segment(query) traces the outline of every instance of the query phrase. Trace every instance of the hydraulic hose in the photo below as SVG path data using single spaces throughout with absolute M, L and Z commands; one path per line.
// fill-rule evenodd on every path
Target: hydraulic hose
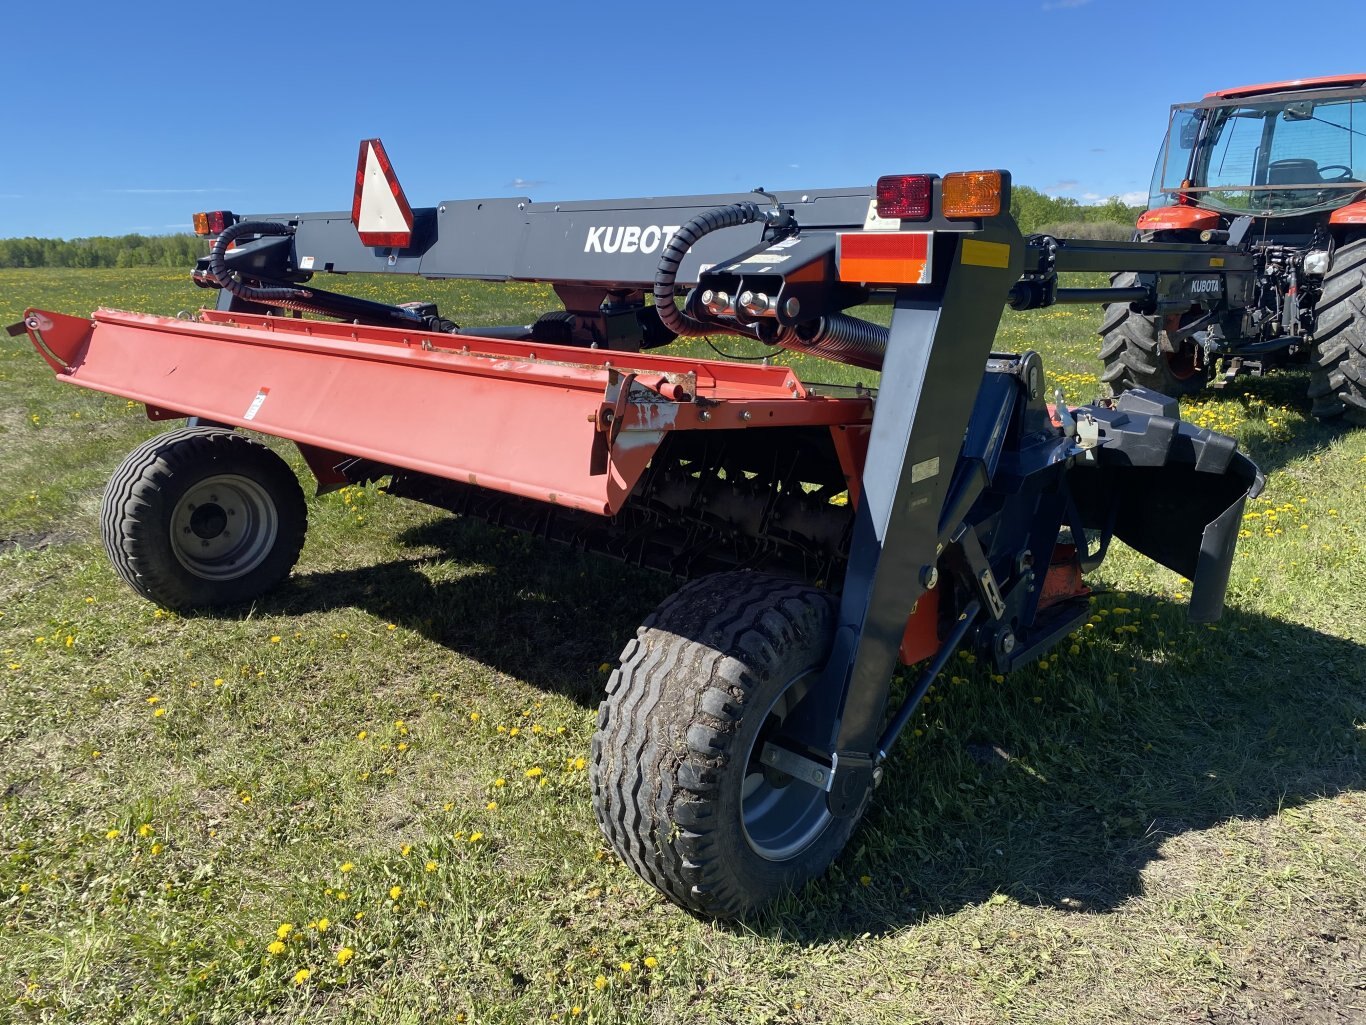
M 790 216 L 781 211 L 768 211 L 750 201 L 706 211 L 694 217 L 675 232 L 660 259 L 653 284 L 654 306 L 661 322 L 677 337 L 697 336 L 723 332 L 749 337 L 760 337 L 760 332 L 754 326 L 701 321 L 680 311 L 674 300 L 677 271 L 688 252 L 701 238 L 712 232 L 761 220 L 790 224 Z M 890 330 L 885 327 L 843 314 L 835 314 L 821 317 L 797 328 L 784 328 L 770 341 L 780 347 L 868 369 L 881 369 Z
M 674 233 L 660 258 L 653 285 L 654 306 L 661 322 L 677 337 L 699 336 L 723 332 L 757 338 L 757 331 L 738 324 L 733 326 L 700 321 L 681 312 L 675 302 L 675 283 L 678 270 L 688 251 L 704 236 L 718 230 L 744 225 L 766 218 L 758 205 L 750 201 L 705 211 L 691 219 Z
M 825 316 L 794 328 L 785 328 L 776 336 L 775 343 L 780 347 L 871 370 L 880 370 L 883 364 L 889 337 L 889 328 L 841 313 Z
M 287 225 L 274 222 L 242 221 L 228 227 L 216 238 L 209 255 L 209 268 L 211 276 L 234 296 L 243 300 L 285 306 L 288 300 L 306 300 L 312 297 L 308 290 L 291 287 L 275 287 L 265 288 L 249 286 L 236 279 L 228 268 L 224 254 L 231 243 L 243 235 L 292 235 L 294 230 Z
M 404 308 L 321 290 L 282 286 L 263 287 L 246 285 L 228 268 L 225 254 L 229 245 L 241 236 L 286 236 L 295 233 L 290 226 L 276 222 L 244 221 L 227 227 L 215 240 L 209 255 L 209 274 L 229 293 L 240 299 L 283 309 L 322 316 L 403 326 L 413 326 L 432 331 L 447 332 L 458 329 L 456 324 L 443 318 L 424 316 Z

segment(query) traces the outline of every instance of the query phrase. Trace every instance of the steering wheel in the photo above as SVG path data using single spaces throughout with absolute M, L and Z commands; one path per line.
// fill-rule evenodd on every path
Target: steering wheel
M 1353 170 L 1350 166 L 1339 164 L 1329 164 L 1320 166 L 1318 170 L 1321 177 L 1325 181 L 1347 181 L 1353 179 Z M 1329 171 L 1335 171 L 1339 173 L 1334 177 L 1330 178 L 1324 174 Z

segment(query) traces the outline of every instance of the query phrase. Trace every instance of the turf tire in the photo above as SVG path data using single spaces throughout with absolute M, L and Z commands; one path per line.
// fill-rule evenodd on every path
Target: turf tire
M 138 593 L 164 607 L 175 609 L 228 606 L 254 600 L 288 576 L 301 551 L 306 528 L 306 507 L 297 476 L 280 456 L 264 445 L 222 427 L 186 427 L 154 437 L 130 453 L 113 476 L 105 494 L 101 512 L 101 535 L 116 573 Z M 247 502 L 240 512 L 232 502 L 233 527 L 251 521 L 233 542 L 229 531 L 219 530 L 225 539 L 210 541 L 223 556 L 214 563 L 176 538 L 200 539 L 190 531 L 186 499 L 196 494 L 196 488 L 213 488 L 215 481 Z M 195 521 L 195 528 L 213 537 L 213 525 Z M 219 522 L 228 524 L 226 508 L 216 513 Z
M 824 798 L 795 817 L 803 846 L 782 857 L 765 856 L 750 838 L 767 825 L 763 819 L 747 818 L 746 788 L 758 785 L 804 803 L 806 792 L 766 783 L 754 769 L 760 731 L 788 692 L 795 695 L 827 662 L 836 625 L 836 602 L 829 593 L 797 582 L 752 572 L 726 572 L 693 580 L 660 605 L 621 654 L 620 667 L 611 674 L 592 745 L 591 777 L 596 818 L 614 849 L 635 872 L 681 906 L 714 918 L 737 918 L 823 873 L 845 845 L 858 817 L 834 818 L 824 812 Z
M 1366 239 L 1361 239 L 1341 247 L 1336 251 L 1316 307 L 1314 359 L 1309 388 L 1313 416 L 1325 420 L 1341 418 L 1358 425 L 1366 425 Z
M 1148 388 L 1173 398 L 1196 394 L 1207 384 L 1208 374 L 1203 368 L 1186 375 L 1175 374 L 1168 355 L 1160 349 L 1161 328 L 1157 317 L 1134 313 L 1126 302 L 1105 305 L 1102 325 L 1098 332 L 1102 339 L 1101 356 L 1104 366 L 1101 377 L 1115 395 L 1135 386 Z M 1112 287 L 1133 287 L 1139 283 L 1138 274 L 1125 271 L 1112 277 Z

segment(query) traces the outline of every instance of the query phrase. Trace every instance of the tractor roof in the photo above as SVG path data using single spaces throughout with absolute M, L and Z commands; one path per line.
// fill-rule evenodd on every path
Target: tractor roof
M 1206 95 L 1205 99 L 1217 99 L 1236 98 L 1270 93 L 1338 87 L 1349 87 L 1366 85 L 1366 74 L 1348 74 L 1300 79 L 1233 88 L 1212 92 Z

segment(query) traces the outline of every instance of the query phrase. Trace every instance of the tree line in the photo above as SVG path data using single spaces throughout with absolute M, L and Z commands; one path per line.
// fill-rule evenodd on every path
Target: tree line
M 196 259 L 207 252 L 206 241 L 190 234 L 145 236 L 138 234 L 65 239 L 31 237 L 0 239 L 0 268 L 25 268 L 58 267 L 83 268 L 168 267 L 183 268 L 193 266 Z
M 131 234 L 65 240 L 33 237 L 0 239 L 0 268 L 70 267 L 74 268 L 189 267 L 207 251 L 206 241 L 190 234 L 148 236 Z M 1064 235 L 1127 238 L 1142 207 L 1126 206 L 1117 197 L 1097 205 L 1085 205 L 1072 198 L 1049 196 L 1027 186 L 1014 186 L 1010 210 L 1025 233 L 1043 231 Z

